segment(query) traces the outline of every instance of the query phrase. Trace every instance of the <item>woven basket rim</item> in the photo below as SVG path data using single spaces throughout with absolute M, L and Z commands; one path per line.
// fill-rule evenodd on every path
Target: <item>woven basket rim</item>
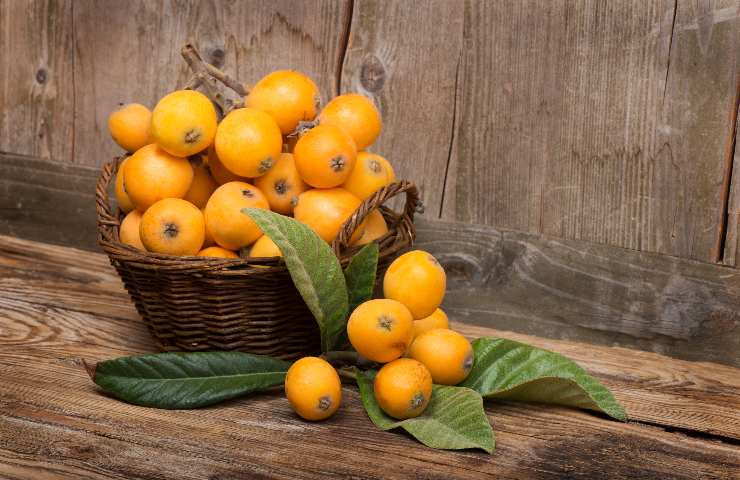
M 112 179 L 125 157 L 117 157 L 102 166 L 96 187 L 97 239 L 99 244 L 112 260 L 133 264 L 140 268 L 175 270 L 194 270 L 204 272 L 218 272 L 222 275 L 237 275 L 248 273 L 257 275 L 271 273 L 287 269 L 281 257 L 259 258 L 240 258 L 236 259 L 192 256 L 175 256 L 138 250 L 134 247 L 120 242 L 118 234 L 122 213 L 117 209 L 111 207 L 109 191 Z M 346 264 L 359 247 L 352 247 L 348 245 L 353 232 L 373 210 L 379 209 L 388 223 L 389 232 L 376 241 L 379 245 L 381 258 L 394 254 L 411 244 L 415 238 L 414 215 L 421 205 L 418 189 L 412 182 L 401 180 L 380 189 L 362 203 L 343 225 L 331 246 L 342 264 Z M 388 200 L 405 192 L 405 204 L 402 212 L 395 212 L 382 205 Z

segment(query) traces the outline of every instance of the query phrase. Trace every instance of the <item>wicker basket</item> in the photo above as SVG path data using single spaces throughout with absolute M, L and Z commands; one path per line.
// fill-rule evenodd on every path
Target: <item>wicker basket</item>
M 115 160 L 103 166 L 96 189 L 98 241 L 120 276 L 136 307 L 161 349 L 167 351 L 237 350 L 289 359 L 318 352 L 320 343 L 316 322 L 291 281 L 290 275 L 281 259 L 221 259 L 201 257 L 177 257 L 140 251 L 119 241 L 118 230 L 122 216 L 120 211 L 112 209 L 109 199 L 109 187 L 120 160 Z M 413 215 L 419 205 L 418 191 L 413 183 L 401 181 L 382 188 L 364 202 L 343 226 L 332 247 L 345 266 L 355 249 L 346 247 L 351 234 L 370 211 L 379 207 L 389 225 L 389 232 L 378 241 L 380 248 L 379 272 L 383 270 L 399 251 L 411 245 L 415 236 Z M 403 213 L 396 213 L 381 205 L 399 193 L 407 194 Z

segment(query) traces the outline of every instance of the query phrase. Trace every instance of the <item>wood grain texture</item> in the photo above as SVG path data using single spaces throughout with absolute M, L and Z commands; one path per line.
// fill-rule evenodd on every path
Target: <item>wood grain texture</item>
M 740 149 L 737 144 L 737 136 L 733 145 L 734 151 L 730 187 L 727 210 L 727 223 L 724 246 L 723 263 L 730 266 L 740 266 L 740 261 L 738 257 L 740 249 Z M 740 131 L 740 115 L 737 116 L 736 133 Z M 740 71 L 738 74 L 738 80 L 740 83 Z M 740 59 L 737 64 L 740 65 Z M 740 58 L 740 51 L 738 55 Z
M 155 346 L 130 305 L 127 310 L 121 302 L 125 295 L 104 256 L 86 252 L 0 237 L 0 299 L 0 316 L 11 319 L 0 331 L 0 464 L 3 478 L 325 478 L 330 477 L 375 478 L 558 478 L 732 478 L 740 469 L 740 447 L 731 439 L 740 437 L 738 369 L 713 364 L 677 361 L 656 354 L 552 340 L 460 324 L 454 325 L 468 336 L 503 335 L 568 354 L 608 385 L 625 405 L 633 421 L 623 424 L 571 409 L 500 402 L 487 402 L 487 412 L 497 432 L 497 452 L 492 456 L 472 451 L 440 452 L 423 447 L 408 436 L 378 430 L 367 420 L 354 387 L 344 388 L 344 404 L 336 416 L 323 423 L 307 423 L 294 416 L 281 392 L 256 395 L 198 411 L 167 411 L 129 406 L 100 393 L 88 380 L 80 359 L 95 360 L 152 350 Z M 66 301 L 50 292 L 66 288 L 77 296 Z
M 313 0 L 304 2 L 276 1 L 267 3 L 258 1 L 227 2 L 211 0 L 178 2 L 172 1 L 151 2 L 142 0 L 123 2 L 113 0 L 87 1 L 75 2 L 74 22 L 76 37 L 75 61 L 76 83 L 75 129 L 77 133 L 75 163 L 98 166 L 120 151 L 107 133 L 107 117 L 119 102 L 140 102 L 152 108 L 163 95 L 183 85 L 189 76 L 187 66 L 180 56 L 180 49 L 187 41 L 196 44 L 206 60 L 223 68 L 225 72 L 246 83 L 252 84 L 271 71 L 278 69 L 296 69 L 308 75 L 319 85 L 324 100 L 333 95 L 336 88 L 335 80 L 341 56 L 341 39 L 347 20 L 349 4 L 346 0 Z M 120 55 L 110 52 L 127 52 Z
M 94 196 L 95 182 L 99 172 L 94 168 L 76 166 L 65 162 L 44 161 L 34 157 L 0 153 L 0 233 L 93 250 L 97 249 L 95 225 L 95 200 Z
M 442 201 L 447 165 L 453 133 L 458 71 L 462 52 L 463 32 L 463 10 L 459 3 L 441 0 L 387 1 L 355 1 L 349 39 L 342 74 L 342 92 L 359 92 L 371 97 L 383 116 L 383 131 L 377 142 L 368 149 L 387 157 L 393 164 L 397 177 L 412 179 L 419 187 L 425 204 L 433 215 L 437 215 Z
M 47 159 L 53 158 L 68 163 L 72 161 L 76 139 L 74 135 L 74 60 L 73 56 L 74 34 L 72 26 L 72 3 L 68 1 L 39 0 L 27 1 L 0 0 L 0 67 L 0 151 L 34 156 Z
M 710 260 L 720 220 L 722 161 L 727 129 L 726 118 L 734 93 L 738 45 L 736 1 L 716 2 L 699 10 L 689 1 L 633 2 L 499 2 L 472 1 L 465 4 L 465 37 L 460 74 L 457 133 L 442 212 L 445 218 L 664 253 L 702 260 Z

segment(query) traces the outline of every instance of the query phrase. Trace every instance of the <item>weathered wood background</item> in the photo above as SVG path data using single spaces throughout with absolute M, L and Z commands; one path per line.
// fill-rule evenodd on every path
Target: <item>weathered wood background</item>
M 106 117 L 118 102 L 138 101 L 149 105 L 185 81 L 186 72 L 178 47 L 191 40 L 227 71 L 248 83 L 277 68 L 299 68 L 320 83 L 325 100 L 338 92 L 359 91 L 373 97 L 386 121 L 383 135 L 373 149 L 391 158 L 401 175 L 419 182 L 430 216 L 703 260 L 735 264 L 738 235 L 738 167 L 732 180 L 740 37 L 738 33 L 738 1 L 494 1 L 477 0 L 239 1 L 0 0 L 0 72 L 0 151 L 48 161 L 31 177 L 23 170 L 1 179 L 2 196 L 2 231 L 13 231 L 7 223 L 37 216 L 28 210 L 39 187 L 67 189 L 66 179 L 55 176 L 61 163 L 95 168 L 118 151 L 106 133 Z
M 99 166 L 119 152 L 107 133 L 106 116 L 120 102 L 138 101 L 153 106 L 158 98 L 185 82 L 187 71 L 178 50 L 187 40 L 195 43 L 209 60 L 248 83 L 277 68 L 295 68 L 319 82 L 325 100 L 339 92 L 359 91 L 371 97 L 384 115 L 385 129 L 373 149 L 391 159 L 399 174 L 420 184 L 426 206 L 423 239 L 436 239 L 426 247 L 447 256 L 452 282 L 446 306 L 463 320 L 544 336 L 639 348 L 686 358 L 740 365 L 740 285 L 737 248 L 740 243 L 740 153 L 735 148 L 740 61 L 740 1 L 631 1 L 337 0 L 307 1 L 0 0 L 0 233 L 96 250 L 93 188 Z

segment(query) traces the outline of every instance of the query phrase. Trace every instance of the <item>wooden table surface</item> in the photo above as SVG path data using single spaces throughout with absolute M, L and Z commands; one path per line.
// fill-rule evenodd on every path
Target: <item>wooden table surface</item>
M 569 355 L 611 388 L 632 419 L 622 424 L 600 415 L 559 407 L 488 401 L 485 408 L 496 432 L 496 450 L 492 456 L 478 451 L 448 452 L 428 449 L 405 434 L 379 431 L 365 415 L 355 387 L 345 386 L 343 407 L 330 421 L 308 424 L 293 414 L 281 392 L 255 395 L 202 410 L 168 411 L 131 406 L 104 395 L 89 381 L 81 362 L 155 351 L 155 346 L 104 255 L 0 236 L 0 479 L 65 478 L 228 479 L 245 478 L 585 478 L 740 478 L 740 369 L 712 363 L 677 360 L 654 353 L 541 338 L 458 323 L 454 326 L 469 337 L 496 335 L 524 341 Z

